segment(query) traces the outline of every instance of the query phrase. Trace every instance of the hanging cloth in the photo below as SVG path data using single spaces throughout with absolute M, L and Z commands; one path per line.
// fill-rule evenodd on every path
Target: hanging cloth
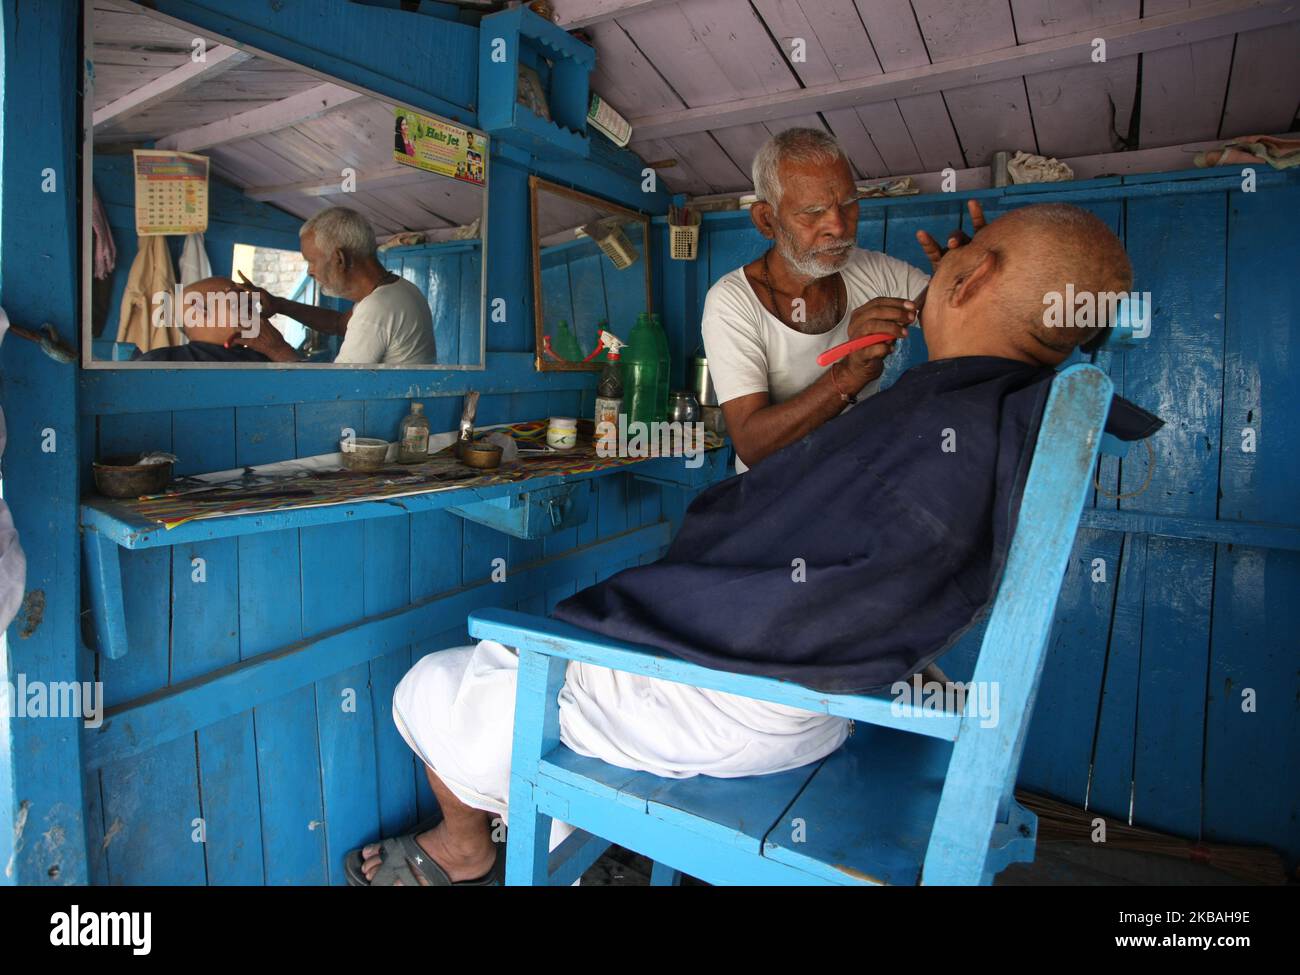
M 152 297 L 163 292 L 174 295 L 176 280 L 165 236 L 161 235 L 139 237 L 139 250 L 131 266 L 122 300 L 117 341 L 133 343 L 143 352 L 158 348 L 184 344 L 183 331 L 166 322 L 163 327 L 154 327 Z
M 4 500 L 0 497 L 0 632 L 8 627 L 19 609 L 24 595 L 26 579 L 26 559 L 9 510 Z M 0 409 L 0 458 L 3 457 L 7 437 L 3 411 Z M 0 307 L 0 344 L 9 326 L 7 314 Z
M 186 236 L 180 260 L 180 283 L 186 287 L 198 281 L 212 276 L 211 266 L 205 251 L 202 233 L 194 233 Z
M 93 194 L 92 211 L 93 253 L 94 268 L 93 275 L 96 280 L 107 280 L 114 269 L 116 261 L 116 251 L 105 209 L 96 191 L 91 190 Z

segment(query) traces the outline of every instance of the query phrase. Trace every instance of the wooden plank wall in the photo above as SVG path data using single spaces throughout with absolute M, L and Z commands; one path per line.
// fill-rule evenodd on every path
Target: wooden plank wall
M 379 258 L 384 267 L 413 283 L 426 295 L 433 313 L 437 362 L 442 365 L 455 364 L 477 365 L 481 362 L 479 323 L 481 319 L 482 259 L 481 240 L 393 248 L 380 252 Z
M 1182 538 L 1085 528 L 1080 531 L 1062 591 L 1051 647 L 1019 781 L 1020 786 L 1179 836 L 1277 847 L 1293 868 L 1300 853 L 1300 673 L 1295 664 L 1300 552 Z M 1152 441 L 1156 463 L 1149 487 L 1136 497 L 1116 502 L 1112 495 L 1138 491 L 1148 474 L 1145 452 L 1140 446 L 1122 463 L 1104 458 L 1091 506 L 1099 509 L 1297 527 L 1295 484 L 1300 483 L 1300 388 L 1292 381 L 1300 342 L 1294 311 L 1300 304 L 1300 282 L 1294 272 L 1300 249 L 1287 230 L 1289 217 L 1300 210 L 1300 179 L 1276 183 L 1255 192 L 1149 192 L 1155 185 L 1205 173 L 1152 176 L 1115 198 L 1081 202 L 1123 236 L 1134 264 L 1135 289 L 1153 294 L 1152 337 L 1130 351 L 1101 351 L 1094 360 L 1111 374 L 1119 392 L 1162 415 L 1168 426 Z M 664 289 L 683 326 L 678 339 L 688 351 L 700 342 L 698 322 L 709 281 L 760 255 L 766 244 L 742 214 L 709 218 L 695 265 L 668 262 Z M 918 228 L 945 232 L 958 224 L 964 206 L 931 198 L 863 208 L 857 242 L 929 268 L 913 236 Z M 975 631 L 945 657 L 944 668 L 959 679 L 969 676 L 982 631 Z M 905 350 L 887 367 L 886 382 L 925 357 L 924 341 L 914 330 Z M 989 216 L 1034 200 L 1032 190 L 1001 198 L 997 191 L 982 192 Z M 1104 578 L 1094 582 L 1096 559 L 1104 562 Z M 1241 449 L 1252 434 L 1257 450 Z
M 432 799 L 417 762 L 397 733 L 391 719 L 391 692 L 411 663 L 425 653 L 466 642 L 463 626 L 339 673 L 85 777 L 92 881 L 106 883 L 341 883 L 344 852 L 430 812 Z M 513 568 L 673 516 L 688 499 L 660 500 L 661 489 L 621 474 L 598 479 L 590 521 L 539 542 L 515 540 L 442 511 L 122 553 L 130 652 L 119 660 L 105 660 L 81 646 L 83 678 L 104 681 L 106 706 L 113 707 L 354 620 L 486 578 L 498 556 Z M 96 438 L 99 450 L 171 449 L 183 456 L 182 470 L 204 470 L 326 451 L 345 425 L 364 433 L 387 433 L 407 407 L 406 400 L 192 410 L 98 417 Z M 483 397 L 480 414 L 487 421 L 581 411 L 579 391 Z M 598 578 L 591 575 L 511 606 L 544 614 L 559 600 Z M 461 398 L 440 397 L 427 403 L 435 429 L 451 427 Z M 199 817 L 206 821 L 206 844 L 191 841 Z M 634 563 L 629 560 L 603 567 L 601 577 Z M 195 581 L 200 558 L 205 581 Z

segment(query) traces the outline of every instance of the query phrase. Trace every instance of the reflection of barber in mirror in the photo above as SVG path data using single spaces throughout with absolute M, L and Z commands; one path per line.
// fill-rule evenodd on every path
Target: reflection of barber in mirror
M 301 250 L 309 273 L 325 294 L 355 302 L 350 311 L 342 312 L 279 298 L 244 278 L 242 290 L 259 296 L 263 317 L 284 314 L 319 332 L 345 336 L 334 362 L 394 365 L 423 365 L 437 362 L 432 317 L 426 296 L 412 283 L 384 268 L 378 259 L 375 235 L 367 220 L 351 208 L 333 207 L 310 218 L 300 230 Z M 298 361 L 299 355 L 275 328 L 263 328 L 253 337 L 239 339 L 240 344 L 279 362 Z
M 708 291 L 701 322 L 710 374 L 736 450 L 738 472 L 804 436 L 878 389 L 884 358 L 918 321 L 929 277 L 903 260 L 855 247 L 859 210 L 857 190 L 847 156 L 832 136 L 822 130 L 789 129 L 771 138 L 757 153 L 752 167 L 757 200 L 750 211 L 753 224 L 774 245 L 760 258 L 721 277 Z M 827 368 L 816 363 L 819 354 L 850 339 L 874 333 L 887 333 L 893 340 L 859 349 Z M 927 233 L 916 235 L 932 265 L 945 253 Z M 968 204 L 974 231 L 985 225 L 978 202 Z M 950 249 L 970 238 L 957 230 L 948 241 Z

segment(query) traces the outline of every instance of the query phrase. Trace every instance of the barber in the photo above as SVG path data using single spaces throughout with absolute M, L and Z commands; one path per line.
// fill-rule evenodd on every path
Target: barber
M 721 277 L 707 292 L 702 319 L 702 333 L 711 376 L 737 454 L 736 469 L 739 473 L 813 430 L 878 389 L 884 361 L 918 319 L 929 277 L 905 261 L 855 247 L 859 211 L 857 191 L 847 156 L 833 137 L 821 130 L 793 128 L 773 136 L 757 153 L 752 169 L 757 200 L 750 211 L 754 226 L 775 245 L 758 259 Z M 855 351 L 828 368 L 816 364 L 820 352 L 872 332 L 889 334 L 892 340 Z M 928 233 L 918 230 L 917 239 L 935 266 L 945 253 Z M 985 225 L 978 202 L 968 203 L 974 231 Z M 948 239 L 950 249 L 970 239 L 958 230 Z

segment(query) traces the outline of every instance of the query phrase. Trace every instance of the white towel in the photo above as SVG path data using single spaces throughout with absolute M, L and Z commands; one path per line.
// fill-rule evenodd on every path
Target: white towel
M 180 260 L 180 283 L 184 286 L 188 286 L 198 281 L 211 277 L 212 273 L 210 263 L 205 251 L 202 232 L 186 235 Z

